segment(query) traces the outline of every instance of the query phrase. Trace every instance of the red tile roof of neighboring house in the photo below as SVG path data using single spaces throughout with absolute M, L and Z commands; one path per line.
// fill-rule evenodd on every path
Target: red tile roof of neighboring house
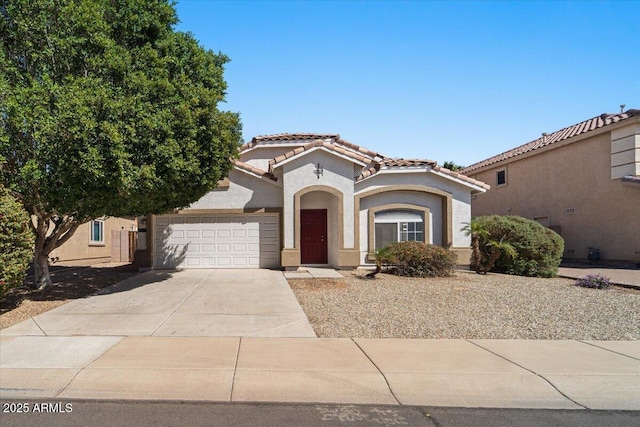
M 246 171 L 253 173 L 257 175 L 266 177 L 275 181 L 278 179 L 275 176 L 269 172 L 251 165 L 240 161 L 235 159 L 231 159 L 232 164 L 237 167 Z
M 493 164 L 525 154 L 530 152 L 579 135 L 614 124 L 632 117 L 640 115 L 640 110 L 630 109 L 623 113 L 611 114 L 604 113 L 600 115 L 549 134 L 544 135 L 537 139 L 497 155 L 471 165 L 459 171 L 465 175 L 471 173 L 477 170 Z

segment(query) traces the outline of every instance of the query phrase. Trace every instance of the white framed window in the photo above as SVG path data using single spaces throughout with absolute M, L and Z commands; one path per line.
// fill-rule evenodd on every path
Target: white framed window
M 374 218 L 375 248 L 379 249 L 391 243 L 402 241 L 419 241 L 424 242 L 424 220 L 422 214 L 416 211 L 404 210 L 390 210 L 376 213 Z
M 99 245 L 104 244 L 104 220 L 97 219 L 90 222 L 90 244 L 94 244 Z

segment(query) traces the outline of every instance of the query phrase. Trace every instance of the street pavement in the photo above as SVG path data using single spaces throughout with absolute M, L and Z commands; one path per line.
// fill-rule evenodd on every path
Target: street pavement
M 585 427 L 635 427 L 640 424 L 640 412 L 623 411 L 496 409 L 424 407 L 405 406 L 309 404 L 262 404 L 186 402 L 69 400 L 65 401 L 46 401 L 2 401 L 3 405 L 29 407 L 29 412 L 10 412 L 0 413 L 0 418 L 3 427 L 32 427 L 39 426 L 56 427 L 115 426 L 164 427 L 187 426 L 259 426 L 270 427 L 293 426 L 318 427 L 346 426 L 353 427 L 376 426 L 474 427 L 550 427 L 574 426 Z
M 309 332 L 307 320 L 292 294 L 281 272 L 263 270 L 239 271 L 194 270 L 181 272 L 150 272 L 119 284 L 98 295 L 73 302 L 0 332 L 0 399 L 51 399 L 65 403 L 78 399 L 129 401 L 195 402 L 342 405 L 378 405 L 385 408 L 422 407 L 442 407 L 567 410 L 571 412 L 618 411 L 640 411 L 640 341 L 392 339 L 322 339 Z M 270 316 L 276 319 L 265 327 L 262 319 Z M 223 318 L 240 319 L 237 324 L 219 320 Z

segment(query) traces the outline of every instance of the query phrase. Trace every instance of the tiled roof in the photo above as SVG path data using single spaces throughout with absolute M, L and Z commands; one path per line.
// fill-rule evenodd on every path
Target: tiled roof
M 266 177 L 275 181 L 278 179 L 275 176 L 269 172 L 251 165 L 240 161 L 235 159 L 231 159 L 231 162 L 234 166 L 257 175 Z
M 430 160 L 410 159 L 398 159 L 388 158 L 380 162 L 376 162 L 365 169 L 364 169 L 356 179 L 356 181 L 360 181 L 378 172 L 382 167 L 394 169 L 400 168 L 423 167 L 432 167 L 432 170 L 448 175 L 473 185 L 478 186 L 487 190 L 491 187 L 485 183 L 466 176 L 443 167 L 438 166 L 436 162 Z
M 383 166 L 392 168 L 393 167 L 427 167 L 431 166 L 432 167 L 437 165 L 436 161 L 421 159 L 414 159 L 392 158 L 386 158 L 380 162 Z
M 600 115 L 541 137 L 537 139 L 517 147 L 464 168 L 460 172 L 464 174 L 472 173 L 477 170 L 493 164 L 525 154 L 530 152 L 579 135 L 614 124 L 631 117 L 640 115 L 640 110 L 630 109 L 623 113 L 613 114 L 604 113 Z
M 435 161 L 423 159 L 414 159 L 392 158 L 341 139 L 339 134 L 285 133 L 281 134 L 255 136 L 251 142 L 243 145 L 241 151 L 250 149 L 264 141 L 281 141 L 285 142 L 292 141 L 303 141 L 307 142 L 270 160 L 268 172 L 245 163 L 235 160 L 234 165 L 258 175 L 267 177 L 276 180 L 273 171 L 276 165 L 303 152 L 319 147 L 335 152 L 367 165 L 356 178 L 357 182 L 377 173 L 381 169 L 392 169 L 430 168 L 473 185 L 488 189 L 489 186 L 481 182 L 463 175 L 438 166 Z
M 489 191 L 490 187 L 491 186 L 481 181 L 476 180 L 460 173 L 456 172 L 440 166 L 435 166 L 432 170 L 443 173 L 456 178 L 462 180 L 471 184 L 479 186 Z
M 283 134 L 264 135 L 256 136 L 248 143 L 246 143 L 241 146 L 241 151 L 243 151 L 255 147 L 259 142 L 266 141 L 286 141 L 309 140 L 324 140 L 326 139 L 339 140 L 340 138 L 339 134 L 323 134 L 301 133 L 290 134 L 288 133 L 281 133 Z
M 304 151 L 307 151 L 317 147 L 322 147 L 346 156 L 365 164 L 369 163 L 372 160 L 350 150 L 345 149 L 338 144 L 331 143 L 323 140 L 317 140 L 280 155 L 269 161 L 270 169 L 272 171 L 274 166 L 279 163 Z
M 283 134 L 264 135 L 260 135 L 253 138 L 251 142 L 268 141 L 279 141 L 302 140 L 307 140 L 311 139 L 315 140 L 320 139 L 332 139 L 336 140 L 340 139 L 340 134 L 324 134 L 302 133 L 281 133 Z
M 416 168 L 433 167 L 437 164 L 435 161 L 419 159 L 414 159 L 392 158 L 386 157 L 381 160 L 373 163 L 363 170 L 355 180 L 359 181 L 377 173 L 382 168 Z

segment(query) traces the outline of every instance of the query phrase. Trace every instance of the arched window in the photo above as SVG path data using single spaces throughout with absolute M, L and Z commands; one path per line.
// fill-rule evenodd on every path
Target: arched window
M 416 211 L 406 210 L 388 210 L 375 213 L 375 248 L 378 249 L 384 247 L 390 243 L 402 241 L 420 241 L 424 242 L 424 219 L 422 213 Z

